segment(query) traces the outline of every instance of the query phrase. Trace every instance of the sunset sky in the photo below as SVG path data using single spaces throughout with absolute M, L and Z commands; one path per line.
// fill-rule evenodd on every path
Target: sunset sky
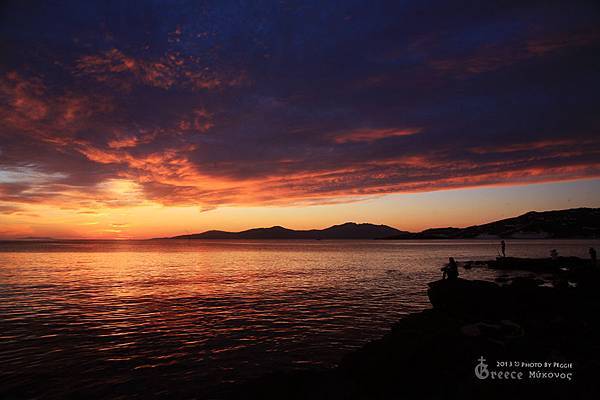
M 516 1 L 488 2 L 398 1 L 178 1 L 2 1 L 0 12 L 0 238 L 47 236 L 70 238 L 144 238 L 197 232 L 209 229 L 239 230 L 259 226 L 283 225 L 292 228 L 320 228 L 347 221 L 384 223 L 407 231 L 436 226 L 465 226 L 536 210 L 600 206 L 600 7 L 597 1 Z

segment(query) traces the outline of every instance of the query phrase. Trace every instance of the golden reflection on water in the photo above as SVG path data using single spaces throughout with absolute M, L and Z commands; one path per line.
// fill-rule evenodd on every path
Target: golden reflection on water
M 0 373 L 2 386 L 0 396 L 62 398 L 73 393 L 102 395 L 108 382 L 117 393 L 127 397 L 147 397 L 147 393 L 161 393 L 176 397 L 202 394 L 215 395 L 221 383 L 239 381 L 273 369 L 318 365 L 332 365 L 346 352 L 373 338 L 380 336 L 401 316 L 428 306 L 425 291 L 427 282 L 439 278 L 439 268 L 450 254 L 459 259 L 484 259 L 496 256 L 497 243 L 485 241 L 431 242 L 329 241 L 191 241 L 147 242 L 0 243 Z M 550 248 L 557 248 L 561 254 L 585 256 L 588 247 L 599 243 L 571 241 L 559 242 L 522 241 L 508 244 L 512 255 L 546 256 Z M 494 274 L 484 271 L 470 271 L 471 276 L 492 279 Z

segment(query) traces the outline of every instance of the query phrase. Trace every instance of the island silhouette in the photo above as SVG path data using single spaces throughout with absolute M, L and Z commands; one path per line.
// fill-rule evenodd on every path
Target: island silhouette
M 600 238 L 600 208 L 576 208 L 572 209 L 539 212 L 533 211 L 515 217 L 463 228 L 450 227 L 426 229 L 420 232 L 412 232 L 404 231 L 385 225 L 348 222 L 323 229 L 297 230 L 290 229 L 280 226 L 275 226 L 267 228 L 255 228 L 237 232 L 230 232 L 218 230 L 211 230 L 201 233 L 189 234 L 160 239 L 312 239 L 316 240 L 325 239 L 377 239 L 400 240 L 431 239 L 494 239 L 499 238 L 522 239 L 545 239 Z
M 202 233 L 176 236 L 168 239 L 370 239 L 383 238 L 407 233 L 386 225 L 377 225 L 366 223 L 357 224 L 359 223 L 348 222 L 340 225 L 335 225 L 325 229 L 297 230 L 288 229 L 281 226 L 276 226 L 268 228 L 256 228 L 238 232 L 229 232 L 216 230 L 212 230 Z

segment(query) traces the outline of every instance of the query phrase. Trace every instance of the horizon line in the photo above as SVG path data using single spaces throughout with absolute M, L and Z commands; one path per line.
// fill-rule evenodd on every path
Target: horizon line
M 218 229 L 210 229 L 199 232 L 191 233 L 178 234 L 170 236 L 141 238 L 139 237 L 116 238 L 80 237 L 62 237 L 58 238 L 50 237 L 40 237 L 30 236 L 9 238 L 0 237 L 0 242 L 12 242 L 16 241 L 20 242 L 69 241 L 142 241 L 170 239 L 181 236 L 186 236 L 197 235 L 215 231 L 220 232 L 236 234 L 257 229 L 270 229 L 279 227 L 284 229 L 302 232 L 314 230 L 324 230 L 336 226 L 351 224 L 361 225 L 366 224 L 377 226 L 386 226 L 402 232 L 415 233 L 419 233 L 431 229 L 442 229 L 453 228 L 464 229 L 474 226 L 478 226 L 508 219 L 515 218 L 531 213 L 537 213 L 572 210 L 583 209 L 599 209 L 600 207 L 574 207 L 562 209 L 531 210 L 523 213 L 505 218 L 481 222 L 477 224 L 465 226 L 441 226 L 429 227 L 416 232 L 404 230 L 387 224 L 379 224 L 367 222 L 360 222 L 348 221 L 337 224 L 330 225 L 322 228 L 296 229 L 278 225 L 259 227 L 252 227 L 236 231 L 229 231 Z M 205 240 L 228 240 L 226 239 L 210 239 L 206 238 Z

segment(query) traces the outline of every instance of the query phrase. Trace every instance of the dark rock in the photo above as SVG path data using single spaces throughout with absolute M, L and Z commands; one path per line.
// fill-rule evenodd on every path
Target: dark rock
M 591 261 L 588 259 L 584 259 L 576 257 L 539 258 L 498 257 L 498 258 L 486 262 L 489 268 L 507 270 L 521 270 L 537 272 L 557 272 L 563 269 L 567 270 L 583 268 L 587 268 L 591 266 Z
M 600 303 L 598 290 L 574 288 L 558 289 L 540 286 L 534 278 L 522 278 L 502 287 L 490 282 L 461 280 L 430 282 L 428 292 L 433 308 L 406 317 L 394 324 L 390 332 L 382 338 L 371 342 L 344 357 L 338 368 L 319 372 L 313 371 L 275 375 L 238 387 L 233 397 L 239 399 L 394 399 L 398 398 L 417 399 L 523 399 L 538 398 L 561 399 L 600 399 L 600 345 L 596 342 L 600 334 Z M 475 378 L 474 369 L 482 355 L 495 368 L 495 361 L 554 361 L 574 364 L 575 379 L 571 381 L 483 381 Z
M 475 312 L 480 309 L 481 302 L 485 302 L 489 304 L 495 304 L 498 302 L 499 290 L 499 286 L 491 282 L 475 280 L 459 279 L 453 280 L 441 280 L 429 283 L 429 288 L 427 292 L 430 301 L 434 308 L 449 310 L 468 310 Z

